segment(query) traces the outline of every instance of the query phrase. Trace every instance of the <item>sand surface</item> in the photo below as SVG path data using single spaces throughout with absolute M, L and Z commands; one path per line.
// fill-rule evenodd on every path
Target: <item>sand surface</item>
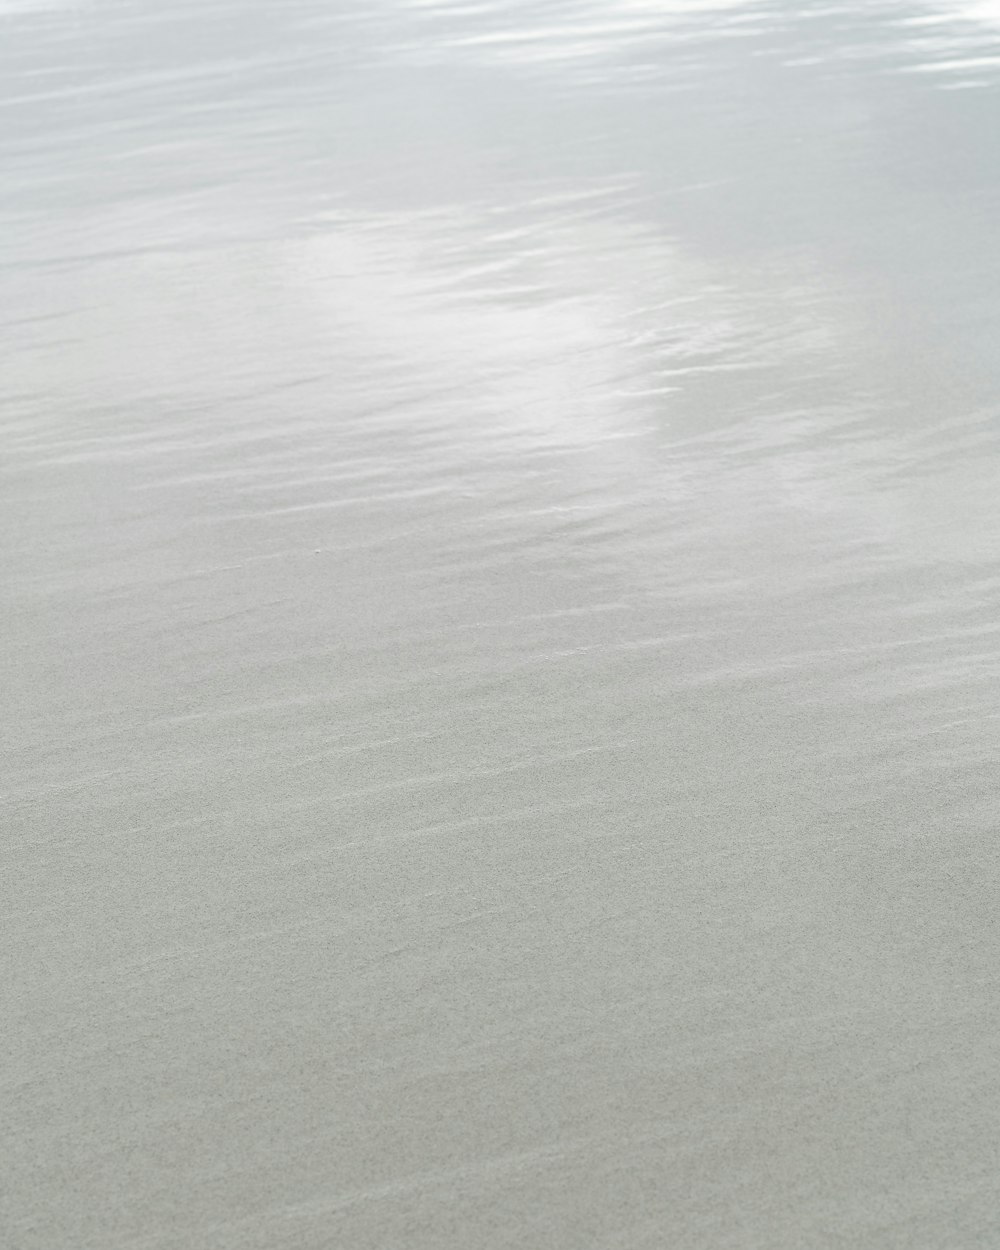
M 0 1 L 0 595 L 0 934 L 0 1245 L 12 1250 L 959 1250 L 1000 1246 L 998 815 L 1000 811 L 1000 9 L 985 2 L 738 0 L 176 0 Z

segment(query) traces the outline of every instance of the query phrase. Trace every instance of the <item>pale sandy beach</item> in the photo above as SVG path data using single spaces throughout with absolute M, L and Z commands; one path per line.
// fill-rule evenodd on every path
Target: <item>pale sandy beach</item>
M 0 1248 L 11 1250 L 966 1250 L 1000 1247 L 1000 863 L 1000 6 L 983 0 L 217 0 L 0 0 L 0 588 L 0 933 Z

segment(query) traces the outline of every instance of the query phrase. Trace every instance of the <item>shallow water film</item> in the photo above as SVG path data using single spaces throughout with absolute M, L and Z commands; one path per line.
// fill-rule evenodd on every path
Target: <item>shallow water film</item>
M 974 0 L 0 0 L 0 304 L 4 380 L 0 422 L 1 753 L 0 1245 L 22 1250 L 959 1250 L 1000 1246 L 1000 863 L 1000 3 Z

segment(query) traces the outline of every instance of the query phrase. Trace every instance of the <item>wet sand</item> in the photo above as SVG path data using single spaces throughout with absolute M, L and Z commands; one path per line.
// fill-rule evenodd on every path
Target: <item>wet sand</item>
M 0 3 L 0 315 L 5 343 L 0 481 L 3 1025 L 0 1241 L 12 1250 L 343 1250 L 973 1248 L 1000 1241 L 997 879 L 1000 557 L 1000 163 L 1000 12 L 984 4 L 372 1 Z

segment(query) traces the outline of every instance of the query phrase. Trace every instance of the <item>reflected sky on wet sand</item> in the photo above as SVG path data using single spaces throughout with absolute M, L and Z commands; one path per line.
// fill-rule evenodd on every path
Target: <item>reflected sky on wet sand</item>
M 0 0 L 0 319 L 5 343 L 0 483 L 3 877 L 5 1044 L 0 1241 L 23 1250 L 609 1247 L 981 1247 L 997 1235 L 995 913 L 1000 591 L 1000 235 L 1000 6 L 987 2 L 740 0 L 217 0 Z

